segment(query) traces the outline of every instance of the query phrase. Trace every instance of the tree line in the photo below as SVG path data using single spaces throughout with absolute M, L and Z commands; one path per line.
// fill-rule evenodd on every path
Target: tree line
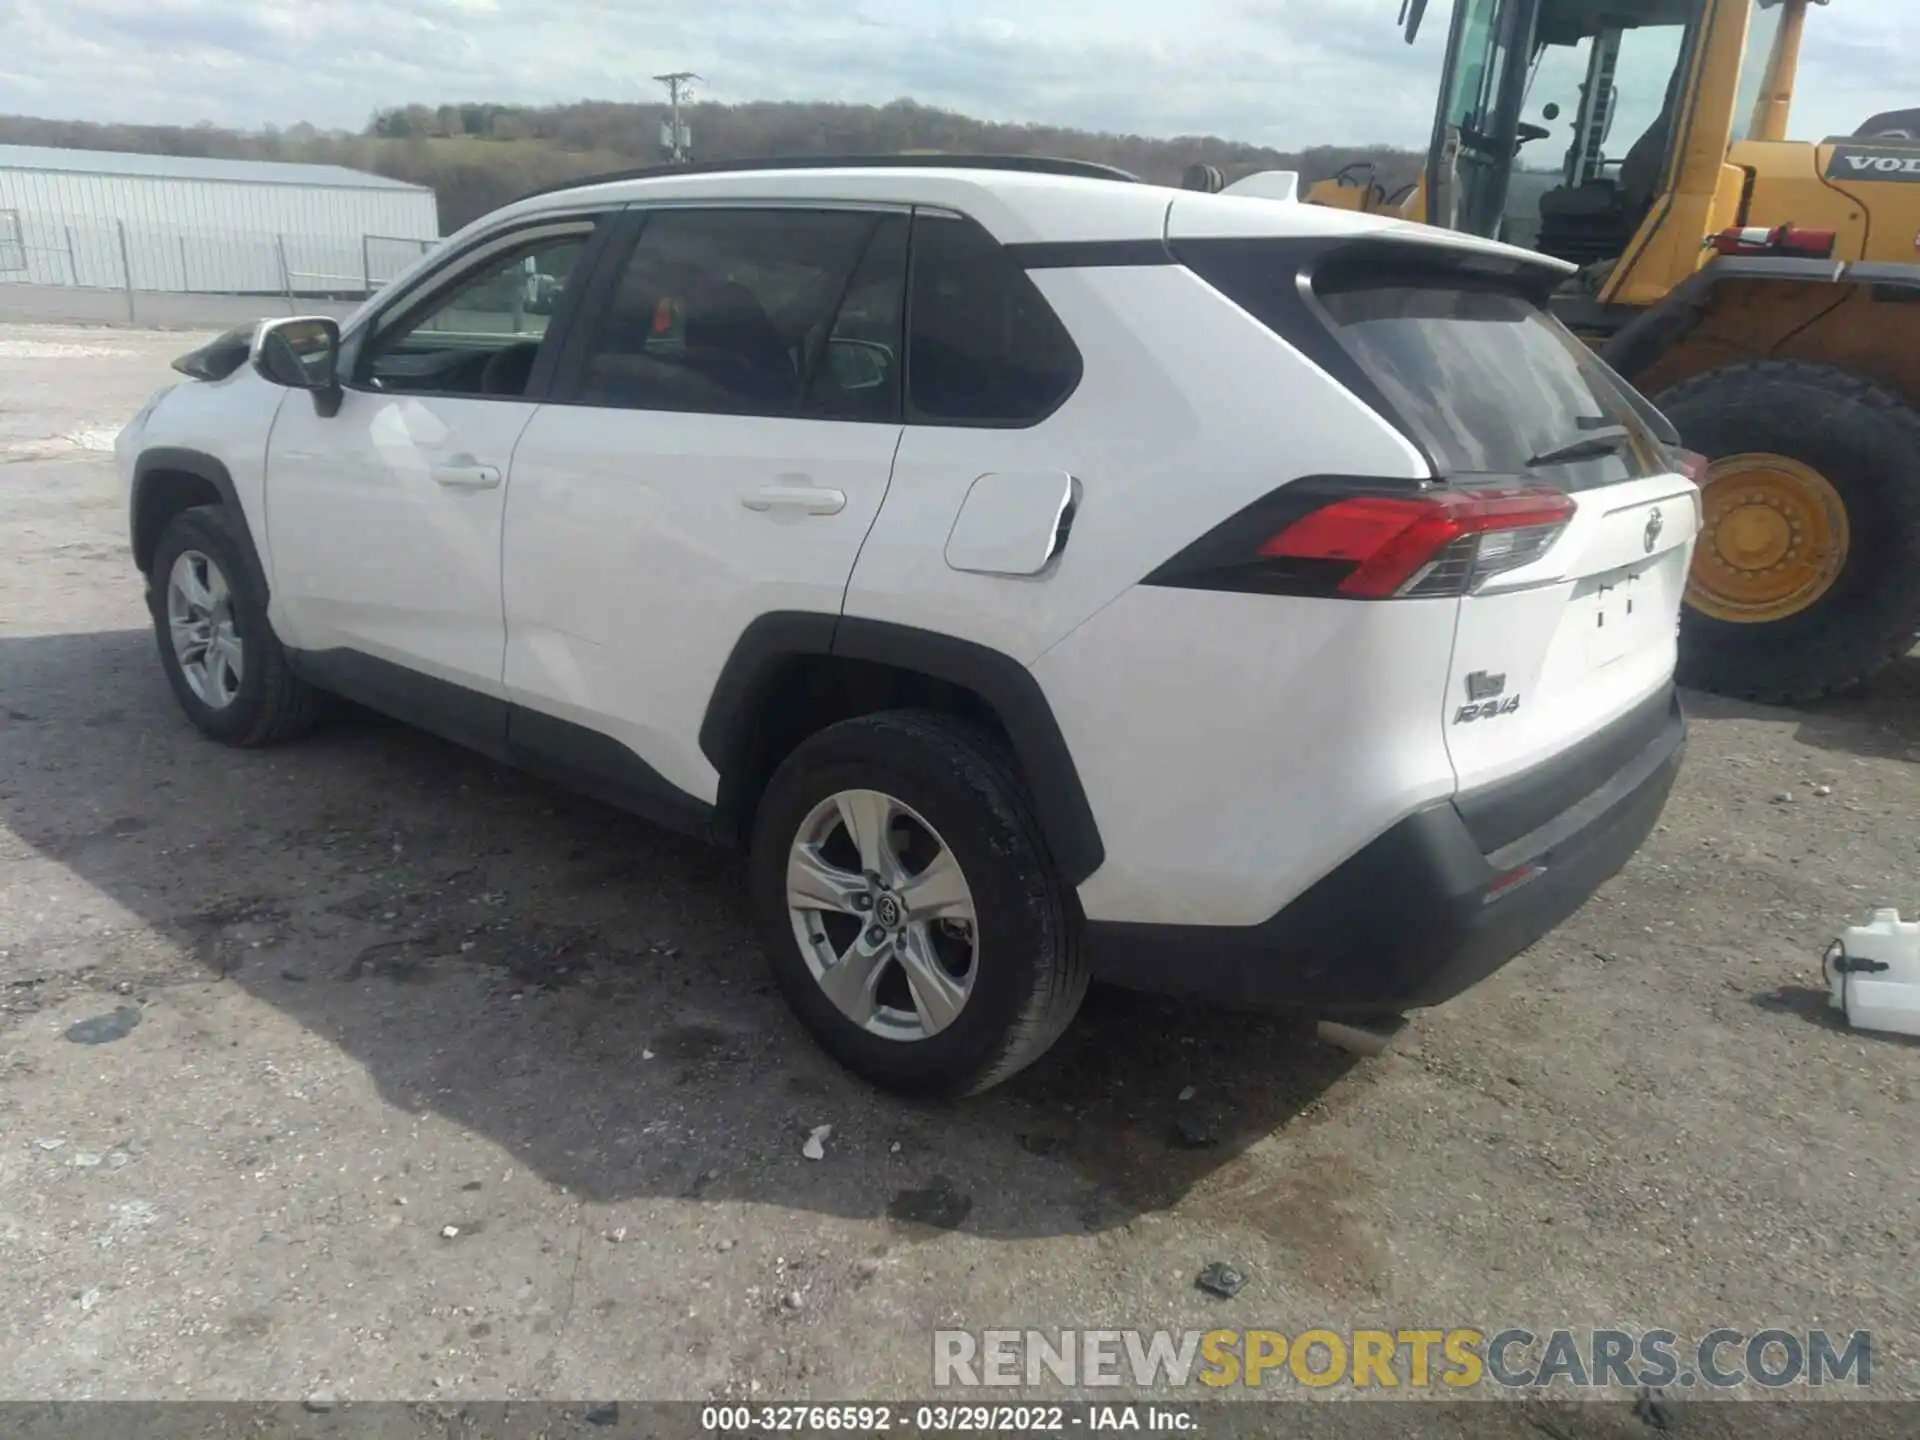
M 668 113 L 662 104 L 586 101 L 541 107 L 478 103 L 402 106 L 378 112 L 361 132 L 322 131 L 309 124 L 244 132 L 204 123 L 193 127 L 147 126 L 0 116 L 0 143 L 341 165 L 431 187 L 436 192 L 443 231 L 452 230 L 531 189 L 594 174 L 662 163 L 661 132 Z M 1389 192 L 1417 177 L 1420 159 L 1412 152 L 1379 145 L 1323 146 L 1289 152 L 1210 136 L 1159 138 L 1031 124 L 989 122 L 901 98 L 879 106 L 813 102 L 695 103 L 682 107 L 696 161 L 921 152 L 1045 155 L 1101 162 L 1158 182 L 1176 183 L 1190 164 L 1216 165 L 1229 179 L 1261 169 L 1297 169 L 1307 184 L 1355 165 L 1370 165 Z

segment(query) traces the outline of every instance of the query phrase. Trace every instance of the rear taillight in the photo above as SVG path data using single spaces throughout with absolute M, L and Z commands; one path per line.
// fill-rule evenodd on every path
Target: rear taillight
M 1564 493 L 1547 489 L 1519 488 L 1481 491 L 1439 491 L 1416 495 L 1360 495 L 1337 500 L 1300 518 L 1258 546 L 1261 558 L 1302 564 L 1317 572 L 1326 583 L 1323 593 L 1362 599 L 1463 595 L 1490 576 L 1531 563 L 1546 552 L 1575 512 L 1575 502 Z
M 1687 450 L 1677 450 L 1673 455 L 1680 473 L 1697 485 L 1704 485 L 1710 462 L 1703 456 Z

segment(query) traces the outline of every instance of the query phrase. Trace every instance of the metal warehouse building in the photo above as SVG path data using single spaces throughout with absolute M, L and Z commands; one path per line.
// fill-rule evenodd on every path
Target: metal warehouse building
M 0 145 L 0 281 L 164 292 L 262 294 L 365 294 L 397 273 L 440 236 L 435 195 L 426 188 L 335 166 Z

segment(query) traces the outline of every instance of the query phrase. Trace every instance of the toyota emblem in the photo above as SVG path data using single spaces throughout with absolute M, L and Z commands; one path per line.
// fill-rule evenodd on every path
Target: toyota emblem
M 1664 527 L 1662 512 L 1656 507 L 1651 513 L 1647 521 L 1643 538 L 1645 552 L 1651 555 Z

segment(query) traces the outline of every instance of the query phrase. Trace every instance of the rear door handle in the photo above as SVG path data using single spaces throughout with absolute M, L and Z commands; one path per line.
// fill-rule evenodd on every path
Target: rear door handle
M 451 463 L 434 467 L 431 472 L 433 479 L 440 485 L 451 489 L 480 490 L 496 488 L 501 483 L 502 475 L 497 467 L 475 463 Z
M 797 512 L 809 515 L 834 515 L 845 509 L 847 498 L 843 491 L 833 488 L 792 485 L 769 485 L 743 495 L 741 502 L 745 508 L 758 512 Z

